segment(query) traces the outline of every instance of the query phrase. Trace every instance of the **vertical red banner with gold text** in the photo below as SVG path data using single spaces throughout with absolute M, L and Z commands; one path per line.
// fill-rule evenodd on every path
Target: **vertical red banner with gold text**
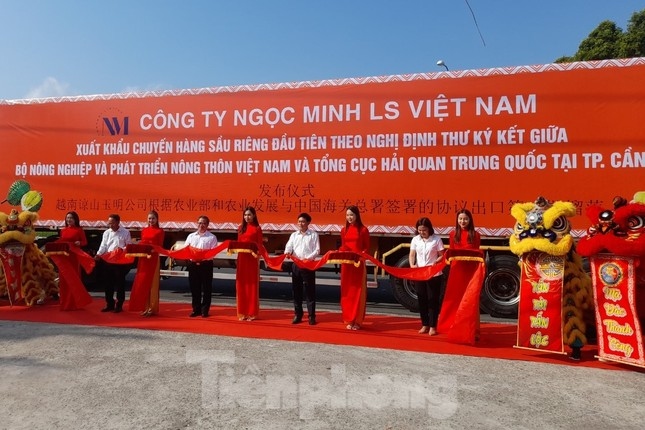
M 517 342 L 516 347 L 564 354 L 562 330 L 562 296 L 565 262 L 563 257 L 550 255 L 542 252 L 531 252 L 521 257 L 521 275 L 520 298 L 518 317 Z
M 591 264 L 597 328 L 598 334 L 598 350 L 599 358 L 628 364 L 640 367 L 645 367 L 645 358 L 641 328 L 636 309 L 635 290 L 635 258 L 605 254 L 590 258 Z

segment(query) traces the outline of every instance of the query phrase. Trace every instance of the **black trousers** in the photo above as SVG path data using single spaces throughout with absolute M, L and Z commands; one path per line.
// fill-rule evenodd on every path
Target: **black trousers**
M 208 261 L 194 262 L 189 262 L 188 267 L 188 275 L 192 301 L 192 311 L 203 315 L 208 314 L 211 305 L 213 273 L 213 260 L 206 260 Z
M 292 272 L 292 288 L 295 314 L 301 316 L 303 315 L 303 309 L 302 305 L 303 299 L 303 289 L 306 294 L 306 304 L 309 317 L 315 317 L 316 294 L 315 271 L 303 269 L 294 264 L 293 263 Z
M 126 277 L 132 267 L 128 264 L 116 264 L 108 263 L 101 259 L 97 261 L 96 269 L 98 270 L 98 279 L 104 290 L 105 294 L 105 299 L 108 307 L 115 307 L 115 302 L 114 293 L 116 292 L 116 306 L 122 306 L 125 300 L 125 291 Z
M 442 280 L 443 276 L 436 276 L 426 281 L 418 281 L 415 283 L 417 292 L 420 318 L 423 326 L 436 328 L 440 309 L 440 297 Z

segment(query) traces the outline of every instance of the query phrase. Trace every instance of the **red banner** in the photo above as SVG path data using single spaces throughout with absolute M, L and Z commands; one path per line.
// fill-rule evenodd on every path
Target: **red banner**
M 520 298 L 518 313 L 517 347 L 557 353 L 563 353 L 562 295 L 565 263 L 564 257 L 551 255 L 541 252 L 531 252 L 521 257 L 521 275 Z
M 598 334 L 598 358 L 615 361 L 640 367 L 645 367 L 645 356 L 643 348 L 643 339 L 638 315 L 636 310 L 635 283 L 635 258 L 606 254 L 590 257 L 591 264 L 597 328 Z
M 635 58 L 599 62 L 555 64 L 506 68 L 214 88 L 8 101 L 0 101 L 0 140 L 3 144 L 0 171 L 0 190 L 7 190 L 16 179 L 24 179 L 45 197 L 38 225 L 59 227 L 67 211 L 78 210 L 87 226 L 104 225 L 107 214 L 118 211 L 125 227 L 146 227 L 141 215 L 153 208 L 160 211 L 164 229 L 185 228 L 206 212 L 217 230 L 229 230 L 247 205 L 255 206 L 261 220 L 278 230 L 292 230 L 293 214 L 304 210 L 312 214 L 319 232 L 336 232 L 341 228 L 338 208 L 357 203 L 372 232 L 411 232 L 408 223 L 422 216 L 431 217 L 435 229 L 453 227 L 455 210 L 465 207 L 476 209 L 478 225 L 493 234 L 508 227 L 508 213 L 513 202 L 535 199 L 534 187 L 510 187 L 506 184 L 530 181 L 540 174 L 540 187 L 554 200 L 576 201 L 580 208 L 614 192 L 616 184 L 624 184 L 623 193 L 634 193 L 645 180 L 637 155 L 645 152 L 645 128 L 638 125 L 645 114 L 645 59 Z M 420 178 L 431 183 L 469 183 L 456 196 L 453 187 L 435 187 L 431 196 L 423 187 L 400 187 L 401 183 L 416 183 Z M 204 183 L 217 182 L 217 195 L 204 193 Z
M 362 258 L 369 261 L 389 274 L 399 278 L 416 281 L 421 281 L 429 279 L 442 270 L 447 265 L 444 261 L 428 266 L 412 268 L 406 267 L 403 268 L 386 265 L 364 252 L 342 251 L 333 250 L 326 253 L 320 259 L 303 261 L 292 255 L 291 260 L 298 266 L 305 269 L 315 271 L 327 264 L 353 264 L 358 267 Z M 277 271 L 282 271 L 282 264 L 286 257 L 285 254 L 273 257 L 269 256 L 265 248 L 261 248 L 260 252 L 268 267 Z

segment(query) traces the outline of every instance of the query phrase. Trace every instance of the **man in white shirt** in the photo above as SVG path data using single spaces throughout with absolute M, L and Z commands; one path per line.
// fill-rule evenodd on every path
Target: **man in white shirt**
M 211 304 L 212 292 L 213 268 L 213 259 L 208 260 L 194 261 L 188 261 L 189 284 L 191 292 L 192 302 L 192 313 L 188 316 L 195 317 L 200 315 L 204 318 L 208 317 Z M 201 215 L 198 220 L 198 228 L 196 232 L 189 234 L 184 245 L 203 250 L 207 250 L 215 248 L 218 243 L 216 236 L 209 232 L 208 228 L 210 221 L 206 215 Z
M 310 325 L 316 325 L 315 310 L 316 296 L 315 275 L 315 271 L 298 267 L 294 262 L 292 270 L 292 285 L 295 315 L 292 321 L 293 325 L 302 322 L 303 312 L 302 302 L 303 300 L 303 289 L 305 290 L 308 313 L 308 320 Z M 320 253 L 320 247 L 318 234 L 314 231 L 309 229 L 309 225 L 311 221 L 311 216 L 307 213 L 301 213 L 298 217 L 298 231 L 292 233 L 285 247 L 285 253 L 288 258 L 294 256 L 301 260 L 314 260 Z
M 131 243 L 131 236 L 129 231 L 120 225 L 120 216 L 117 214 L 110 214 L 107 222 L 108 228 L 103 234 L 101 243 L 96 255 L 98 278 L 99 282 L 103 284 L 105 293 L 106 305 L 101 311 L 118 313 L 122 311 L 123 303 L 125 299 L 125 291 L 126 277 L 132 266 L 128 264 L 117 264 L 109 263 L 100 257 L 105 254 L 116 250 L 120 248 L 125 249 L 127 245 Z M 116 292 L 116 304 L 114 297 L 115 290 Z

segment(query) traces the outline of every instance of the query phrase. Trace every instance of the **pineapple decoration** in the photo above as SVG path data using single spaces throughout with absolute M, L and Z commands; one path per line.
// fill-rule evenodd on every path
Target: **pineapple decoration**
M 37 212 L 42 206 L 43 201 L 42 194 L 35 190 L 31 190 L 30 184 L 24 180 L 17 180 L 10 186 L 6 199 L 0 203 L 6 202 L 13 206 L 20 206 L 22 212 L 19 213 L 17 209 L 13 207 L 8 215 L 0 211 L 0 297 L 7 296 L 11 304 L 24 300 L 27 306 L 42 302 L 46 297 L 53 296 L 58 293 L 58 286 L 56 282 L 56 272 L 44 253 L 34 244 L 35 236 L 34 224 L 38 218 Z

